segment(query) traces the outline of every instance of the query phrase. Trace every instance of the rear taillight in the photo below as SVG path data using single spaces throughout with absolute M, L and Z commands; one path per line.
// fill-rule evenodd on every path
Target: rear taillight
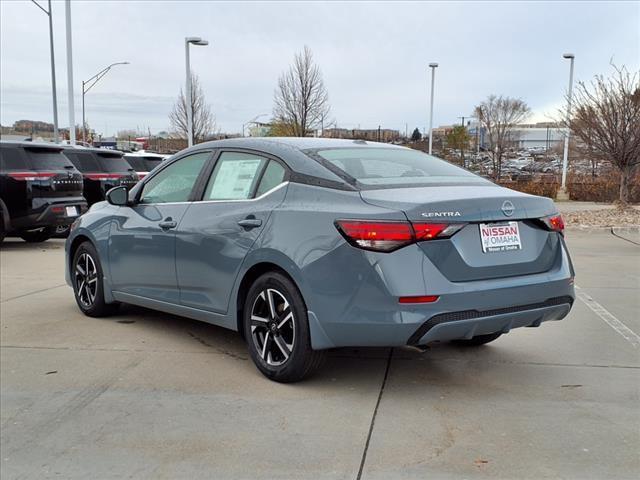
M 90 174 L 85 174 L 85 177 L 92 180 L 103 180 L 120 179 L 124 177 L 124 175 L 116 173 L 115 174 L 103 173 L 88 173 Z
M 565 226 L 564 220 L 560 214 L 556 214 L 558 215 L 554 215 L 542 218 L 541 220 L 549 230 L 557 232 L 562 234 L 564 232 Z
M 449 237 L 464 225 L 461 224 L 427 223 L 422 222 L 413 224 L 407 221 L 376 221 L 354 220 L 337 220 L 335 224 L 338 230 L 350 244 L 363 249 L 384 252 L 390 252 L 415 242 Z
M 19 172 L 8 172 L 9 177 L 15 180 L 24 181 L 28 181 L 47 180 L 59 174 L 55 172 L 40 172 L 24 171 Z

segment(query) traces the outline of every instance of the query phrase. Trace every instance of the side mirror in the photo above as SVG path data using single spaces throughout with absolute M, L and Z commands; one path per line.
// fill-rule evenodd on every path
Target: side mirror
M 128 192 L 125 186 L 118 186 L 110 189 L 106 194 L 106 199 L 108 203 L 117 206 L 126 206 L 129 204 L 128 197 Z

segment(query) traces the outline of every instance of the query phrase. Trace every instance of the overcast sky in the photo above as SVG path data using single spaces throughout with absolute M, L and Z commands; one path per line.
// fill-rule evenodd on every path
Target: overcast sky
M 73 56 L 76 122 L 81 123 L 81 82 L 112 62 L 128 60 L 131 64 L 114 68 L 86 97 L 87 121 L 100 133 L 108 135 L 123 129 L 168 130 L 168 114 L 185 79 L 184 36 L 203 36 L 211 45 L 191 49 L 191 67 L 199 76 L 222 132 L 240 132 L 242 124 L 261 114 L 271 114 L 274 88 L 279 74 L 289 66 L 294 54 L 308 44 L 321 68 L 330 97 L 332 117 L 340 127 L 353 128 L 421 128 L 428 124 L 429 62 L 438 62 L 434 125 L 452 124 L 462 115 L 469 115 L 480 100 L 493 93 L 523 98 L 535 112 L 531 120 L 540 121 L 555 116 L 567 88 L 569 64 L 561 55 L 568 51 L 576 54 L 575 73 L 577 80 L 588 80 L 598 73 L 610 73 L 609 61 L 638 70 L 640 62 L 640 2 L 462 2 L 458 3 L 370 2 L 258 2 L 72 1 Z M 28 0 L 0 1 L 0 123 L 7 126 L 20 119 L 52 121 L 48 29 L 47 16 Z M 60 126 L 68 125 L 64 3 L 54 1 L 53 12 Z

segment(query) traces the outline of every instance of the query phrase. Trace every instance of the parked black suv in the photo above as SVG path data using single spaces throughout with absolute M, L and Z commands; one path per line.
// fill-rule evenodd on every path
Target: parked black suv
M 125 160 L 133 167 L 141 180 L 151 171 L 164 160 L 165 156 L 148 152 L 142 153 L 137 152 L 124 155 Z
M 0 146 L 0 242 L 7 235 L 16 235 L 28 242 L 43 242 L 54 234 L 57 227 L 70 225 L 78 216 L 87 210 L 87 203 L 83 197 L 83 188 L 82 175 L 62 153 L 62 147 L 52 144 L 42 144 L 27 142 L 11 142 L 1 141 Z
M 115 150 L 92 148 L 66 147 L 63 152 L 82 174 L 84 181 L 84 194 L 89 206 L 105 199 L 105 195 L 108 190 L 116 186 L 125 186 L 129 189 L 135 185 L 139 179 L 134 170 L 123 157 L 123 153 Z

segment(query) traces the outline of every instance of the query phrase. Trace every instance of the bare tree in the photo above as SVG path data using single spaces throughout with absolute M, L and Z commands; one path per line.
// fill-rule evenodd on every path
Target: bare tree
M 524 100 L 507 97 L 491 95 L 475 108 L 475 114 L 479 121 L 486 131 L 489 147 L 492 153 L 493 167 L 493 175 L 496 180 L 500 179 L 502 164 L 502 159 L 507 148 L 511 146 L 515 139 L 513 132 L 514 127 L 521 122 L 530 114 L 530 110 Z
M 639 72 L 630 73 L 624 66 L 620 68 L 612 65 L 616 73 L 607 78 L 598 74 L 590 84 L 578 82 L 575 94 L 573 114 L 569 125 L 573 134 L 591 153 L 593 157 L 609 162 L 620 171 L 619 201 L 622 205 L 627 204 L 630 184 L 634 171 L 640 164 L 640 81 Z
M 324 85 L 320 68 L 314 63 L 311 50 L 305 46 L 303 51 L 295 55 L 293 65 L 280 76 L 274 98 L 274 106 L 273 111 L 274 123 L 278 124 L 285 133 L 290 136 L 305 136 L 313 130 L 321 126 L 328 114 L 330 109 L 327 90 Z
M 191 72 L 191 98 L 190 105 L 192 110 L 193 128 L 193 144 L 204 141 L 208 137 L 214 133 L 216 125 L 214 116 L 209 105 L 206 101 L 204 93 L 197 75 Z M 171 128 L 179 138 L 187 139 L 188 134 L 187 123 L 187 106 L 185 96 L 182 88 L 177 100 L 173 107 L 169 117 Z

